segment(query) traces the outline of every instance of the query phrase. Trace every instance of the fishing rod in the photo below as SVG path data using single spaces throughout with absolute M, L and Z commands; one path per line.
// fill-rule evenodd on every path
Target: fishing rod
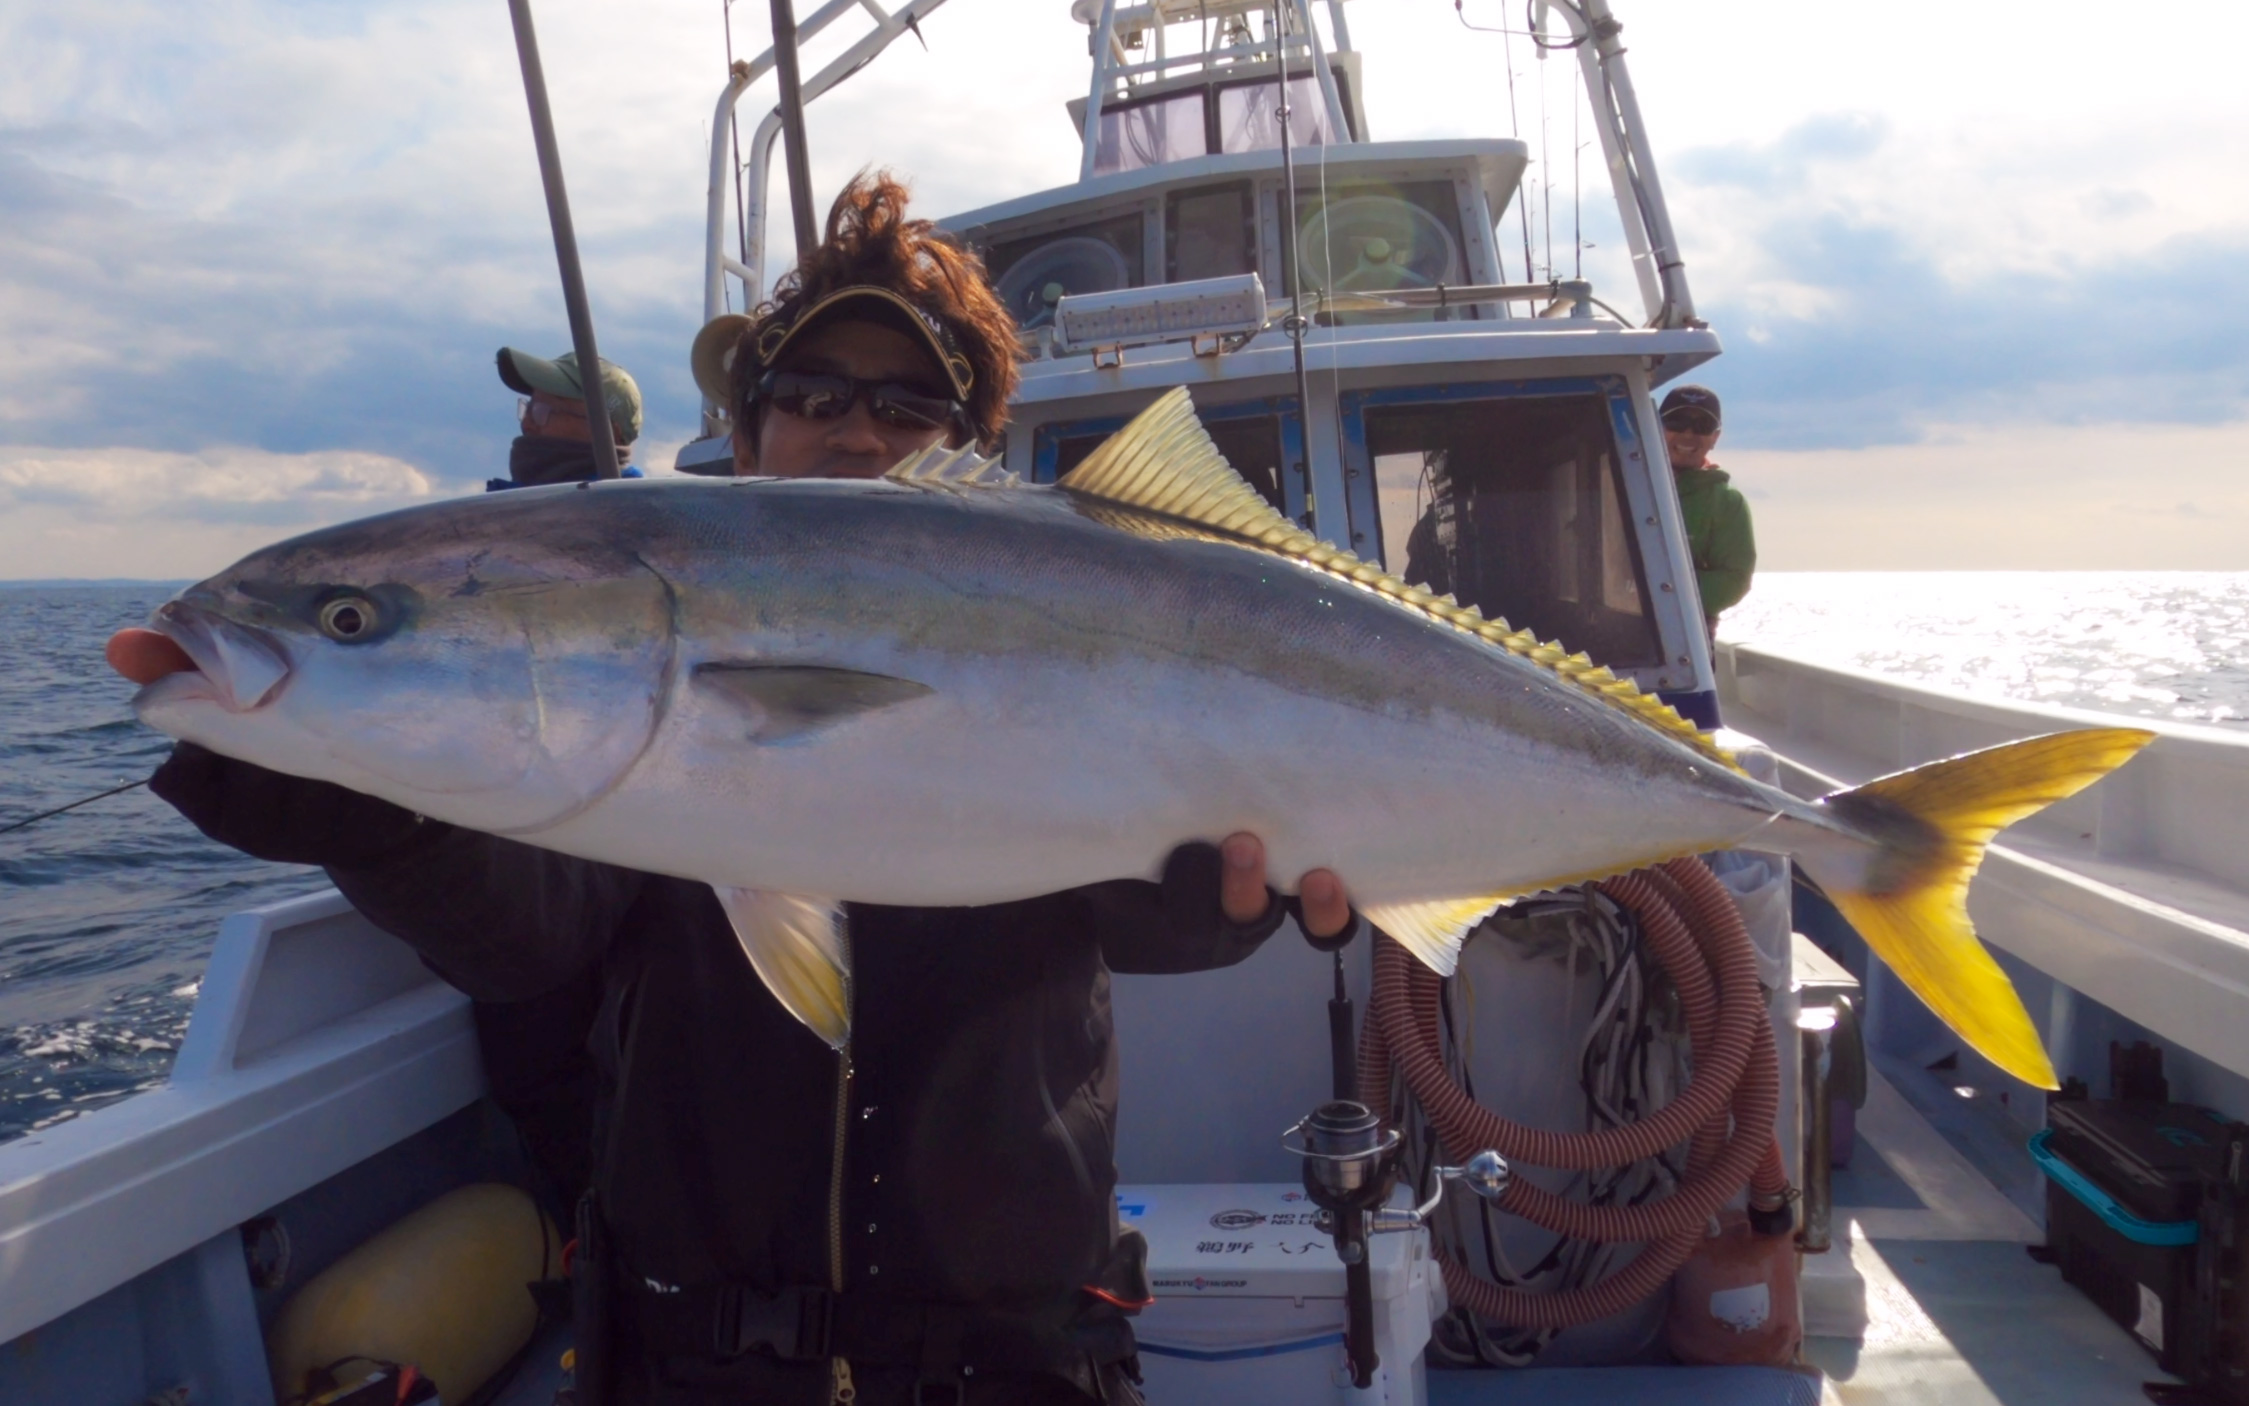
M 560 273 L 582 393 L 588 405 L 588 434 L 598 479 L 617 479 L 621 474 L 594 331 L 530 6 L 530 0 L 508 0 Z M 590 413 L 599 391 L 601 414 Z
M 790 194 L 798 261 L 800 265 L 819 242 L 812 205 L 808 151 L 799 73 L 797 31 L 791 0 L 771 0 L 774 57 L 779 86 L 779 105 L 782 122 L 786 172 Z M 750 289 L 749 298 L 754 303 L 760 290 Z
M 146 785 L 146 779 L 123 784 L 52 809 L 37 813 L 25 818 L 0 827 L 0 834 L 7 834 L 24 828 L 41 820 L 53 817 L 92 803 Z

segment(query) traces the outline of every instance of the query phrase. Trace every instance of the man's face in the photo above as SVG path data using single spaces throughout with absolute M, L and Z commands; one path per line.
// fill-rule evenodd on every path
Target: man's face
M 1670 463 L 1675 470 L 1706 468 L 1709 455 L 1720 439 L 1718 422 L 1704 410 L 1681 407 L 1663 418 L 1663 435 Z
M 769 404 L 759 418 L 754 447 L 744 445 L 744 432 L 738 427 L 734 442 L 735 474 L 787 477 L 877 478 L 912 453 L 949 440 L 948 428 L 916 429 L 886 423 L 872 416 L 867 395 L 861 393 L 843 416 L 824 420 L 802 418 Z M 793 347 L 780 369 L 846 376 L 865 382 L 899 382 L 936 398 L 950 397 L 944 377 L 927 353 L 902 332 L 876 323 L 840 320 L 815 328 Z

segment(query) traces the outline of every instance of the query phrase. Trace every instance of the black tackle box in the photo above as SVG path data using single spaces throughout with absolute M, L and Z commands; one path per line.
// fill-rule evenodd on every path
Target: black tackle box
M 2048 1104 L 2049 1128 L 2032 1140 L 2032 1153 L 2046 1177 L 2048 1246 L 2064 1277 L 2155 1352 L 2162 1370 L 2188 1376 L 2193 1321 L 2200 1312 L 2197 1265 L 2201 1205 L 2206 1189 L 2222 1176 L 2229 1124 L 2193 1105 L 2136 1100 L 2056 1099 Z
M 2162 1368 L 2185 1379 L 2191 1390 L 2148 1388 L 2151 1399 L 2189 1399 L 2218 1406 L 2249 1406 L 2249 1123 L 2229 1122 L 2201 1107 L 2170 1102 L 2160 1048 L 2139 1042 L 2110 1045 L 2112 1099 L 2094 1101 L 2074 1078 L 2047 1106 L 2049 1126 L 2031 1139 L 2031 1152 L 2047 1180 L 2048 1242 L 2045 1253 L 2074 1285 L 2154 1351 Z

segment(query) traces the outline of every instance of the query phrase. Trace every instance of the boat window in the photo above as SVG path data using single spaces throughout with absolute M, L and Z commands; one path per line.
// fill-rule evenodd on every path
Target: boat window
M 1269 79 L 1221 87 L 1218 92 L 1218 151 L 1230 153 L 1274 149 L 1280 145 L 1280 128 L 1276 115 L 1277 81 Z M 1295 146 L 1325 145 L 1338 139 L 1332 134 L 1325 98 L 1314 74 L 1289 79 L 1290 139 Z
M 985 252 L 985 263 L 999 296 L 1022 329 L 1051 325 L 1057 300 L 1065 294 L 1088 294 L 1142 286 L 1144 279 L 1143 215 L 1136 212 L 1087 222 L 991 245 Z
M 1134 170 L 1207 154 L 1208 144 L 1203 91 L 1198 89 L 1115 107 L 1105 106 L 1100 114 L 1094 171 L 1097 175 Z
M 1174 193 L 1168 198 L 1165 217 L 1167 282 L 1181 282 L 1255 272 L 1257 268 L 1253 195 L 1248 181 Z
M 1420 182 L 1341 185 L 1331 188 L 1324 200 L 1319 192 L 1300 193 L 1298 204 L 1298 245 L 1303 257 L 1306 288 L 1341 293 L 1371 293 L 1462 284 L 1468 280 L 1457 194 L 1450 180 Z M 1351 324 L 1445 320 L 1470 314 L 1470 309 L 1429 308 L 1323 314 L 1322 323 Z M 1288 287 L 1290 251 L 1283 247 L 1282 287 Z
M 1230 464 L 1275 507 L 1289 514 L 1302 510 L 1292 505 L 1298 496 L 1285 469 L 1296 440 L 1293 400 L 1259 400 L 1240 404 L 1199 407 L 1197 412 L 1211 438 Z M 1051 484 L 1076 467 L 1125 422 L 1127 417 L 1106 417 L 1099 419 L 1043 425 L 1034 434 L 1033 480 Z
M 1428 403 L 1366 404 L 1361 412 L 1364 452 L 1373 469 L 1382 554 L 1388 570 L 1615 667 L 1659 666 L 1665 659 L 1637 547 L 1624 506 L 1624 486 L 1606 396 L 1589 394 L 1518 394 Z

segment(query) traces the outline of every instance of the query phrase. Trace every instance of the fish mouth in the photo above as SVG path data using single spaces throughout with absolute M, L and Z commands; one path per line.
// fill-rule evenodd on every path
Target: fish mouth
M 292 664 L 287 650 L 273 634 L 228 618 L 184 598 L 167 602 L 156 611 L 150 627 L 177 644 L 194 664 L 194 669 L 171 673 L 145 686 L 136 700 L 136 705 L 203 699 L 234 713 L 247 713 L 271 703 L 291 676 Z

